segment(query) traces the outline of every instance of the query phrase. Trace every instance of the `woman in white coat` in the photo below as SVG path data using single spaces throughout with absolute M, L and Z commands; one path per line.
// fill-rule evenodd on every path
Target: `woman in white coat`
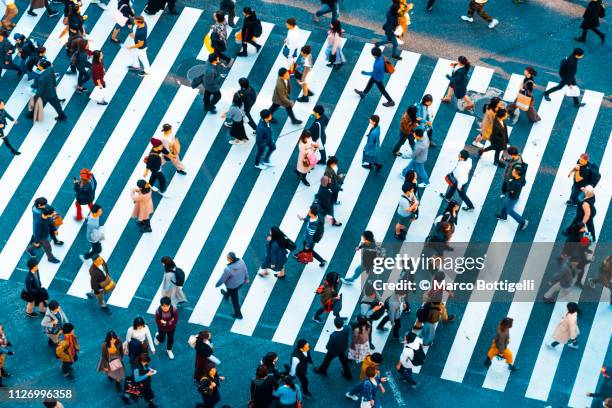
M 567 305 L 567 311 L 555 329 L 553 336 L 553 341 L 548 345 L 552 348 L 554 348 L 560 344 L 567 344 L 569 348 L 578 349 L 577 338 L 580 332 L 577 323 L 577 319 L 579 311 L 578 306 L 575 302 L 569 302 Z
M 327 40 L 326 57 L 328 62 L 327 67 L 339 67 L 343 65 L 346 61 L 345 57 L 342 50 L 342 30 L 340 21 L 336 20 L 333 20 L 330 25 L 330 28 L 327 35 Z

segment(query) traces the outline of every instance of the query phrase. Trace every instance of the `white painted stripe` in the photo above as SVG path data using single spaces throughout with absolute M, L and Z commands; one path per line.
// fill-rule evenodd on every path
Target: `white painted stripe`
M 208 50 L 205 45 L 203 45 L 201 50 L 197 56 L 196 59 L 202 61 L 207 61 L 210 53 Z M 228 36 L 227 38 L 228 44 L 232 44 L 234 42 L 234 38 L 230 35 L 233 29 L 233 28 L 228 26 L 227 29 Z M 239 17 L 236 16 L 234 19 L 234 23 L 237 23 L 239 21 Z M 206 35 L 210 34 L 212 30 L 209 30 L 202 40 L 203 42 Z M 254 48 L 252 45 L 248 44 L 249 49 L 250 48 Z M 263 27 L 263 22 L 262 24 L 262 29 Z M 262 32 L 262 36 L 264 35 Z
M 537 357 L 525 397 L 546 401 L 548 397 L 559 361 L 561 356 L 562 346 L 551 350 L 547 345 L 551 340 L 556 327 L 566 311 L 567 302 L 578 302 L 582 291 L 574 286 L 569 296 L 560 296 L 554 306 L 544 339 Z M 575 121 L 566 147 L 567 161 L 560 164 L 555 183 L 558 179 L 565 193 L 561 195 L 561 200 L 566 199 L 571 186 L 571 180 L 566 177 L 565 170 L 574 164 L 578 153 L 585 151 L 599 111 L 600 105 L 603 99 L 603 94 L 586 90 L 581 101 L 587 105 L 580 109 Z M 596 192 L 596 204 L 597 214 L 594 219 L 594 224 L 597 236 L 600 234 L 612 195 L 612 183 L 600 183 Z M 607 175 L 612 174 L 612 143 L 608 143 L 603 159 L 600 164 L 600 173 Z M 517 301 L 512 301 L 511 312 L 526 312 L 527 316 L 521 316 L 520 328 L 527 324 L 522 321 L 527 321 L 533 305 L 527 302 L 516 310 Z M 551 212 L 557 211 L 563 213 L 559 208 L 551 208 Z M 513 324 L 513 343 L 516 335 Z M 586 275 L 590 267 L 590 263 L 586 268 Z M 544 211 L 544 216 L 548 215 Z
M 233 230 L 227 241 L 221 256 L 211 273 L 203 292 L 198 301 L 189 321 L 207 325 L 212 321 L 221 301 L 221 296 L 215 285 L 223 270 L 225 255 L 228 251 L 234 251 L 241 255 L 245 252 L 261 217 L 253 217 L 253 214 L 263 214 L 279 181 L 295 147 L 296 141 L 300 134 L 301 126 L 296 126 L 287 121 L 284 126 L 276 143 L 277 148 L 272 156 L 275 167 L 266 171 L 261 171 L 254 185 L 248 198 L 244 204 L 240 215 L 235 224 L 241 227 Z M 312 87 L 315 94 L 307 103 L 298 103 L 293 106 L 296 116 L 306 120 L 312 110 L 324 88 L 333 70 L 326 66 L 325 50 L 323 48 L 314 63 L 312 75 Z
M 533 239 L 533 243 L 555 243 L 566 209 L 565 202 L 568 198 L 571 190 L 572 180 L 566 173 L 574 166 L 578 155 L 586 149 L 591 130 L 592 130 L 603 95 L 599 93 L 587 92 L 583 98 L 588 107 L 583 108 L 579 111 L 559 166 L 559 171 L 556 176 L 546 202 L 538 228 Z M 546 269 L 553 247 L 552 245 L 532 245 L 524 266 L 520 281 L 527 280 L 533 281 L 535 286 L 532 292 L 515 295 L 507 315 L 514 319 L 511 334 L 511 349 L 514 356 L 518 354 L 527 325 L 542 280 L 542 272 Z M 501 370 L 489 369 L 482 387 L 504 391 L 509 376 L 509 370 Z M 553 367 L 545 367 L 546 376 L 554 377 Z M 604 200 L 599 202 L 599 206 L 609 204 L 610 196 L 605 200 L 604 194 Z M 594 221 L 602 223 L 603 217 L 596 217 Z M 607 208 L 601 214 L 606 214 Z M 557 321 L 550 323 L 556 325 Z
M 509 80 L 508 84 L 507 89 L 503 96 L 503 100 L 511 103 L 515 101 L 517 97 L 521 87 L 524 77 L 523 75 L 516 74 L 512 74 Z M 509 93 L 508 90 L 513 90 Z
M 152 66 L 152 74 L 144 78 L 99 156 L 92 170 L 96 176 L 98 196 L 103 189 L 118 159 L 125 149 L 155 94 L 163 82 L 195 22 L 201 12 L 190 8 L 185 8 L 160 51 Z M 57 157 L 55 166 L 65 165 L 61 161 L 67 161 L 65 168 L 57 167 L 67 175 L 84 144 L 74 142 L 90 136 L 95 128 L 94 124 L 99 122 L 106 107 L 97 105 L 93 100 L 87 104 L 86 114 L 81 115 L 69 138 L 74 143 L 63 146 L 70 149 L 77 144 L 78 148 L 74 156 L 68 156 L 73 150 L 62 150 Z M 31 213 L 27 209 L 23 214 L 17 227 L 13 232 L 0 257 L 4 261 L 0 277 L 8 278 L 18 262 L 31 235 Z M 54 248 L 55 255 L 64 258 L 83 224 L 74 220 L 75 212 L 73 204 L 66 210 L 61 235 L 65 246 Z M 122 49 L 115 59 L 105 78 L 109 97 L 115 93 L 126 73 L 130 59 L 127 50 Z M 64 179 L 49 171 L 45 178 L 49 183 L 40 185 L 38 193 L 47 197 L 50 203 L 61 187 Z M 46 259 L 41 261 L 41 282 L 46 286 L 51 282 L 61 264 L 49 264 Z M 155 25 L 149 23 L 149 27 Z
M 159 89 L 163 83 L 180 51 L 201 15 L 201 10 L 186 7 L 182 12 L 159 52 L 151 68 L 152 74 L 144 78 L 129 104 L 102 151 L 92 169 L 97 181 L 97 195 L 99 196 L 117 164 L 117 158 L 121 156 L 131 138 L 134 134 Z M 68 292 L 70 295 L 83 297 L 88 290 L 88 268 L 83 264 Z M 114 223 L 110 219 L 105 222 L 106 228 L 106 239 L 103 243 L 102 256 L 106 257 L 110 252 L 107 247 L 115 247 L 111 241 L 115 239 Z M 118 197 L 119 204 L 123 202 L 124 197 Z M 77 233 L 80 227 L 78 225 L 72 232 Z M 183 97 L 186 92 L 182 91 Z M 74 240 L 74 236 L 69 237 Z
M 327 142 L 325 149 L 328 155 L 334 155 L 338 148 L 350 122 L 350 118 L 354 115 L 360 100 L 355 94 L 354 89 L 362 89 L 366 83 L 368 78 L 360 73 L 372 66 L 371 50 L 373 46 L 369 44 L 365 44 L 331 116 L 326 130 Z M 251 284 L 247 295 L 242 304 L 243 319 L 235 321 L 231 331 L 246 335 L 252 335 L 274 287 L 276 280 L 273 276 L 263 277 L 256 275 Z M 296 222 L 296 214 L 304 212 L 304 203 L 309 203 L 318 190 L 320 184 L 315 181 L 320 179 L 324 172 L 323 166 L 318 166 L 310 172 L 309 178 L 314 181 L 309 188 L 300 184 L 290 204 L 280 225 L 281 230 L 291 239 L 295 241 L 303 223 Z
M 27 75 L 23 75 L 20 79 L 16 88 L 6 102 L 5 106 L 5 110 L 10 113 L 13 117 L 18 118 L 22 110 L 26 107 L 31 96 Z M 61 18 L 43 45 L 46 49 L 46 54 L 47 60 L 53 62 L 63 48 L 65 42 L 59 39 L 59 35 L 64 28 L 63 20 Z M 10 33 L 20 33 L 28 36 L 39 19 L 42 13 L 38 13 L 38 17 L 29 16 L 25 12 L 17 25 Z M 17 31 L 20 25 L 23 20 L 28 21 L 35 21 L 31 26 L 23 27 L 25 31 Z M 2 204 L 4 199 L 10 199 L 11 195 L 7 194 L 0 198 L 0 216 L 5 208 L 6 204 Z M 7 136 L 14 124 L 13 122 L 8 122 L 4 132 Z M 83 2 L 83 11 L 89 4 L 89 0 Z M 7 71 L 2 71 L 3 76 Z M 4 142 L 0 139 L 0 145 Z
M 153 215 L 151 221 L 153 232 L 148 234 L 143 234 L 122 272 L 116 277 L 121 277 L 117 282 L 117 286 L 109 300 L 109 304 L 125 307 L 129 305 L 171 224 L 190 188 L 215 139 L 212 135 L 216 135 L 223 125 L 223 120 L 220 115 L 209 114 L 205 116 L 200 128 L 191 141 L 188 150 L 184 153 L 183 162 L 188 172 L 185 176 L 180 175 L 173 177 L 167 191 L 168 198 L 162 198 Z M 238 79 L 249 74 L 259 54 L 254 54 L 249 57 L 237 60 L 233 65 L 221 88 L 222 98 L 218 105 L 219 111 L 223 112 L 229 109 L 233 95 L 238 90 Z M 110 245 L 105 240 L 105 248 L 111 253 L 129 220 L 132 207 L 128 193 L 120 198 L 122 205 L 116 204 L 112 214 L 106 223 L 110 224 L 112 219 L 113 226 L 116 230 Z M 162 120 L 161 124 L 170 120 L 175 121 L 179 118 L 183 119 L 198 93 L 187 87 L 182 87 L 180 91 L 185 94 L 185 100 L 177 102 L 179 114 L 173 109 L 169 109 L 167 114 L 168 118 Z M 141 176 L 141 169 L 137 168 L 134 172 L 124 190 L 128 191 Z M 264 41 L 272 30 L 273 24 L 264 24 Z M 148 154 L 148 147 L 143 154 Z M 160 304 L 157 300 L 156 307 Z M 178 94 L 175 100 L 179 99 Z
M 297 337 L 315 296 L 316 290 L 325 274 L 327 267 L 320 268 L 316 261 L 305 267 L 282 317 L 273 337 L 273 341 L 289 344 L 293 344 Z M 403 51 L 402 60 L 397 63 L 396 70 L 403 74 L 391 76 L 386 86 L 391 98 L 398 102 L 393 108 L 384 107 L 385 98 L 381 98 L 375 112 L 380 118 L 380 145 L 383 143 L 391 123 L 399 107 L 399 102 L 410 80 L 420 56 L 419 54 Z M 358 198 L 364 187 L 370 171 L 361 167 L 362 161 L 362 152 L 366 142 L 368 129 L 365 133 L 347 172 L 343 186 L 343 205 L 335 209 L 335 216 L 341 220 L 348 220 L 357 203 Z M 328 227 L 321 242 L 317 247 L 317 252 L 325 259 L 331 259 L 346 227 L 346 223 L 339 227 Z M 301 215 L 306 211 L 310 202 L 303 203 Z
M 0 190 L 4 192 L 0 197 L 0 214 L 2 214 L 17 189 L 43 146 L 45 142 L 57 123 L 54 119 L 57 115 L 53 107 L 48 103 L 44 109 L 44 120 L 40 122 L 34 122 L 32 127 L 19 148 L 21 155 L 13 160 L 12 160 L 0 179 Z M 75 93 L 77 81 L 77 75 L 64 75 L 62 79 L 57 86 L 57 90 L 58 98 L 66 98 L 65 107 Z M 114 20 L 105 12 L 100 18 L 92 31 L 92 35 L 107 35 L 115 24 Z
M 473 71 L 471 75 L 469 83 L 468 90 L 475 92 L 484 94 L 487 90 L 492 76 L 495 71 L 493 69 L 480 66 L 476 66 Z
M 372 231 L 375 238 L 379 240 L 384 237 L 395 214 L 398 199 L 397 192 L 401 189 L 402 180 L 398 177 L 393 177 L 394 170 L 392 169 L 380 195 L 366 229 Z M 450 60 L 439 59 L 432 73 L 424 94 L 431 94 L 433 98 L 432 112 L 435 114 L 440 105 L 440 101 L 446 91 L 449 82 L 446 76 L 450 71 Z M 342 303 L 342 315 L 348 316 L 356 307 L 361 295 L 361 286 L 356 284 L 350 285 L 342 285 L 340 289 L 343 298 Z M 324 352 L 329 336 L 334 330 L 332 314 L 326 320 L 324 327 L 315 347 L 315 351 Z M 351 276 L 353 271 L 360 263 L 360 254 L 356 253 L 345 276 Z M 394 165 L 396 175 L 402 169 L 406 162 L 396 161 Z
M 477 295 L 472 293 L 471 300 L 467 305 L 456 334 L 443 371 L 442 378 L 458 382 L 462 382 L 488 311 L 494 292 L 479 291 Z M 563 99 L 563 95 L 552 94 L 550 102 L 542 101 L 538 113 L 543 120 L 534 124 L 526 142 L 522 156 L 529 166 L 526 178 L 527 183 L 523 189 L 516 207 L 517 212 L 521 213 L 528 198 L 537 173 L 557 115 Z M 508 255 L 509 245 L 495 245 L 495 243 L 513 242 L 514 237 L 517 230 L 517 224 L 512 221 L 498 221 L 491 240 L 493 244 L 488 247 L 485 266 L 479 273 L 477 279 L 491 281 L 499 279 Z M 464 228 L 460 224 L 458 228 Z M 547 86 L 552 87 L 554 83 Z
M 609 288 L 604 288 L 600 300 L 586 344 L 584 346 L 584 351 L 574 384 L 568 405 L 572 407 L 584 407 L 591 406 L 591 402 L 592 398 L 585 395 L 588 393 L 595 392 L 600 375 L 600 370 L 603 365 L 612 335 L 612 311 L 609 306 L 610 292 Z

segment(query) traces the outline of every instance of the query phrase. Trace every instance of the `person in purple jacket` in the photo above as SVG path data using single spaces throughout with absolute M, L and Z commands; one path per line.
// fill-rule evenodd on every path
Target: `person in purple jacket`
M 375 59 L 371 73 L 363 70 L 361 74 L 371 76 L 364 90 L 362 91 L 355 89 L 355 92 L 363 99 L 367 94 L 374 84 L 376 85 L 382 94 L 388 101 L 382 104 L 386 107 L 391 107 L 395 105 L 395 103 L 387 92 L 383 83 L 385 71 L 384 60 L 381 49 L 377 47 L 373 47 L 371 53 Z

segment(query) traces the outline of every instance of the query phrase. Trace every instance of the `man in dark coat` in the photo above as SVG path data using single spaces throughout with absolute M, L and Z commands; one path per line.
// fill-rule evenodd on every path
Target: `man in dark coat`
M 343 373 L 341 374 L 348 380 L 352 379 L 352 375 L 350 370 L 349 363 L 347 356 L 347 351 L 349 344 L 350 328 L 344 324 L 344 319 L 337 317 L 334 320 L 335 331 L 331 334 L 326 346 L 327 352 L 321 365 L 312 369 L 315 373 L 323 375 L 327 374 L 327 369 L 334 358 L 338 357 L 342 366 Z
M 251 128 L 255 131 L 257 126 L 250 113 L 251 110 L 257 98 L 257 93 L 252 86 L 250 86 L 248 79 L 243 77 L 239 79 L 240 88 L 238 91 L 243 103 L 243 107 L 245 115 L 248 119 L 248 123 Z
M 603 5 L 601 0 L 591 0 L 587 6 L 583 15 L 583 20 L 580 27 L 582 30 L 582 34 L 574 40 L 581 42 L 586 42 L 586 38 L 588 30 L 590 30 L 597 34 L 600 37 L 602 45 L 605 41 L 606 35 L 597 28 L 600 24 L 599 18 L 605 18 L 605 9 Z
M 56 92 L 56 85 L 57 87 L 55 72 L 49 61 L 45 60 L 41 60 L 38 65 L 38 67 L 41 72 L 37 83 L 36 96 L 41 98 L 44 105 L 48 103 L 54 108 L 58 115 L 54 120 L 61 121 L 65 121 L 67 117 L 64 112 L 61 105 L 62 100 L 59 99 Z
M 267 166 L 271 166 L 270 157 L 273 151 L 276 150 L 276 146 L 274 142 L 270 125 L 272 118 L 272 114 L 269 110 L 265 109 L 260 112 L 261 118 L 256 129 L 256 142 L 257 150 L 255 158 L 255 167 L 261 170 L 265 170 Z
M 584 58 L 584 51 L 580 48 L 576 48 L 569 57 L 562 59 L 559 70 L 559 75 L 561 80 L 558 85 L 547 90 L 543 94 L 545 100 L 550 101 L 549 93 L 550 94 L 557 91 L 567 86 L 576 86 L 576 76 L 578 64 L 578 60 Z M 585 105 L 585 103 L 581 103 L 578 97 L 576 95 L 573 99 L 575 108 L 579 108 Z
M 260 23 L 254 11 L 249 7 L 245 7 L 243 10 L 244 19 L 243 26 L 241 30 L 242 46 L 242 50 L 236 54 L 239 56 L 247 56 L 247 44 L 250 44 L 256 48 L 258 53 L 262 46 L 255 42 L 255 39 L 257 36 L 258 27 L 260 27 Z

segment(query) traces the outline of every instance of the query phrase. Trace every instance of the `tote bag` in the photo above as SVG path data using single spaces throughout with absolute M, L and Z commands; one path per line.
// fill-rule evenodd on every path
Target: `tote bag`
M 520 110 L 524 111 L 528 111 L 531 104 L 532 98 L 526 95 L 522 94 L 519 93 L 516 100 L 515 104 Z
M 112 12 L 112 17 L 115 22 L 121 27 L 124 27 L 128 19 L 128 18 L 123 15 L 119 9 L 113 9 Z

